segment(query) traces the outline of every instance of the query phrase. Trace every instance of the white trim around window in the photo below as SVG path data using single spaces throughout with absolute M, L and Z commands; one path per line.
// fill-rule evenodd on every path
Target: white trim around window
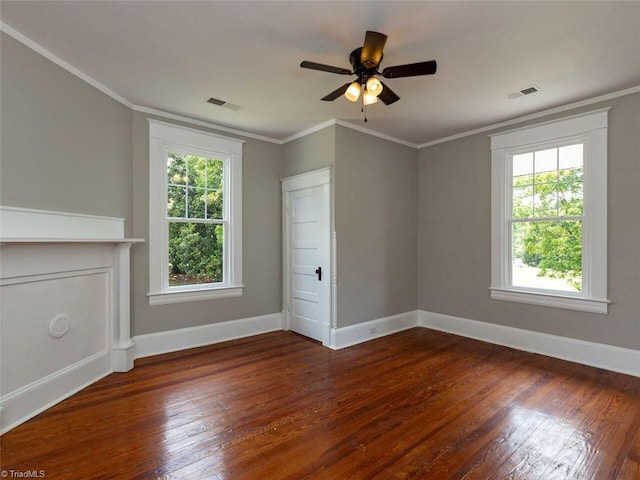
M 604 314 L 608 313 L 607 282 L 607 154 L 608 108 L 491 135 L 492 164 L 491 291 L 491 299 L 524 303 Z M 535 149 L 541 146 L 559 144 L 578 137 L 584 139 L 584 179 L 583 266 L 583 287 L 581 292 L 573 292 L 515 287 L 511 284 L 511 229 L 509 221 L 512 193 L 512 189 L 511 156 L 528 148 Z
M 242 141 L 164 122 L 148 119 L 149 129 L 149 305 L 159 305 L 240 296 L 243 288 L 242 275 Z M 215 284 L 191 285 L 179 287 L 169 287 L 168 275 L 167 159 L 169 151 L 174 151 L 224 159 L 225 231 L 223 243 L 224 267 L 223 281 Z

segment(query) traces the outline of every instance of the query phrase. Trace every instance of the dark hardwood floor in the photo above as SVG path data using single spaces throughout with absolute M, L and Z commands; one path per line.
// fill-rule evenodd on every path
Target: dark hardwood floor
M 240 479 L 514 479 L 640 480 L 640 379 L 424 329 L 414 329 L 336 352 L 290 332 L 278 332 L 140 360 L 132 372 L 112 374 L 0 438 L 1 464 L 7 478 L 16 478 L 15 472 L 35 471 L 56 479 L 117 479 L 150 478 L 235 480 Z

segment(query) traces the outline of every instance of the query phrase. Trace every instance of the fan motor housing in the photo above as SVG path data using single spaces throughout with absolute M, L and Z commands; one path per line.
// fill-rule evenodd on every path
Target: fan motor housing
M 352 51 L 349 57 L 350 64 L 352 65 L 354 73 L 358 76 L 358 78 L 361 83 L 371 77 L 377 74 L 377 64 L 369 68 L 361 63 L 361 58 L 362 46 Z M 382 55 L 381 58 L 382 61 Z

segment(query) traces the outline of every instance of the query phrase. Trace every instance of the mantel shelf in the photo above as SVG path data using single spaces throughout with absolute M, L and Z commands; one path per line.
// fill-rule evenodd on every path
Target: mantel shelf
M 73 244 L 88 243 L 95 244 L 99 243 L 114 244 L 129 244 L 144 243 L 146 239 L 136 238 L 0 238 L 0 246 L 4 245 L 31 244 Z

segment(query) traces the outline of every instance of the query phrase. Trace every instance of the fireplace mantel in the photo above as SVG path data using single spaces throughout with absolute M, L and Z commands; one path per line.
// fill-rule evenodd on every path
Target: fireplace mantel
M 124 237 L 124 219 L 1 206 L 0 211 L 0 299 L 2 303 L 0 321 L 1 332 L 0 341 L 1 360 L 0 367 L 0 432 L 7 431 L 111 372 L 123 372 L 132 369 L 135 353 L 130 331 L 130 248 L 144 239 Z

